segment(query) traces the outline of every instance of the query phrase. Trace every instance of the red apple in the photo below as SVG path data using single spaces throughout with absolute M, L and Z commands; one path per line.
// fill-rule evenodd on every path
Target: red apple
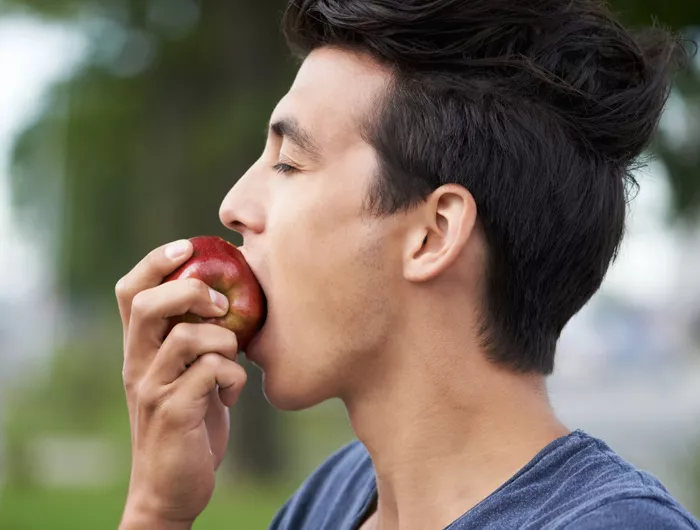
M 262 325 L 266 315 L 266 300 L 260 285 L 241 252 L 231 243 L 217 236 L 199 236 L 190 239 L 193 245 L 193 254 L 190 259 L 165 278 L 165 282 L 179 279 L 194 278 L 201 280 L 213 289 L 225 295 L 229 301 L 229 312 L 222 317 L 206 318 L 190 313 L 171 318 L 169 330 L 179 322 L 200 323 L 204 322 L 219 325 L 236 333 L 240 350 L 244 350 Z

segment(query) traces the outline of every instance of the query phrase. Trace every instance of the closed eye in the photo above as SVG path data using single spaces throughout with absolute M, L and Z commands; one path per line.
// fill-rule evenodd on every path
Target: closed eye
M 282 163 L 278 163 L 277 165 L 273 166 L 273 169 L 282 174 L 286 174 L 298 171 L 298 168 L 295 167 L 288 164 Z

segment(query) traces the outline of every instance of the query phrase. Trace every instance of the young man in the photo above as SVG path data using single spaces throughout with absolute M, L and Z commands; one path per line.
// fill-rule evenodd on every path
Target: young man
M 246 354 L 263 370 L 265 394 L 274 406 L 286 410 L 305 409 L 335 396 L 343 401 L 358 439 L 323 463 L 271 522 L 275 530 L 516 529 L 548 530 L 699 529 L 699 525 L 653 476 L 632 467 L 598 439 L 563 425 L 550 408 L 544 379 L 553 371 L 555 346 L 562 328 L 598 289 L 622 237 L 630 166 L 649 142 L 668 93 L 668 72 L 683 54 L 669 35 L 656 31 L 635 39 L 594 0 L 294 0 L 285 14 L 286 35 L 304 59 L 292 88 L 272 112 L 269 137 L 262 156 L 232 188 L 220 207 L 221 222 L 244 236 L 243 252 L 268 295 L 268 319 Z M 180 324 L 162 341 L 166 317 L 191 311 L 210 318 L 225 309 L 203 283 L 160 281 L 191 255 L 186 241 L 155 250 L 118 283 L 116 291 L 125 334 L 124 378 L 133 436 L 132 477 L 121 529 L 187 529 L 208 503 L 228 438 L 228 413 L 245 383 L 245 373 L 234 361 L 238 347 L 233 333 L 213 325 Z

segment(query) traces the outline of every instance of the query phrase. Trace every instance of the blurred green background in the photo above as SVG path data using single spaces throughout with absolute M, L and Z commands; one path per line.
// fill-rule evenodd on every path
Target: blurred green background
M 120 518 L 129 472 L 129 432 L 121 384 L 121 331 L 113 293 L 114 283 L 149 250 L 173 239 L 215 233 L 238 243 L 238 237 L 220 227 L 217 209 L 226 192 L 262 151 L 266 121 L 297 70 L 278 29 L 284 1 L 207 0 L 0 0 L 0 447 L 0 530 L 115 528 Z M 700 58 L 679 78 L 651 150 L 652 162 L 638 177 L 642 186 L 631 213 L 628 239 L 600 294 L 566 328 L 560 344 L 557 371 L 550 382 L 553 403 L 566 423 L 604 438 L 622 455 L 658 475 L 692 512 L 700 516 L 700 105 Z M 317 464 L 352 436 L 342 407 L 335 400 L 305 412 L 282 414 L 271 408 L 261 395 L 259 371 L 247 365 L 250 383 L 232 414 L 233 437 L 215 498 L 196 526 L 203 529 L 265 528 L 279 506 Z M 629 25 L 644 26 L 655 20 L 700 41 L 700 3 L 683 0 L 618 0 L 611 3 Z

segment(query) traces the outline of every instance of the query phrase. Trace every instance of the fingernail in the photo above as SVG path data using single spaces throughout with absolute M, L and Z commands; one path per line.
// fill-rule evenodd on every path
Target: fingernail
M 176 259 L 180 257 L 186 253 L 189 249 L 190 243 L 188 240 L 181 240 L 173 243 L 168 246 L 165 251 L 166 256 L 171 259 Z
M 223 311 L 228 310 L 229 304 L 228 299 L 222 294 L 215 290 L 210 288 L 210 297 L 213 303 L 219 308 Z

